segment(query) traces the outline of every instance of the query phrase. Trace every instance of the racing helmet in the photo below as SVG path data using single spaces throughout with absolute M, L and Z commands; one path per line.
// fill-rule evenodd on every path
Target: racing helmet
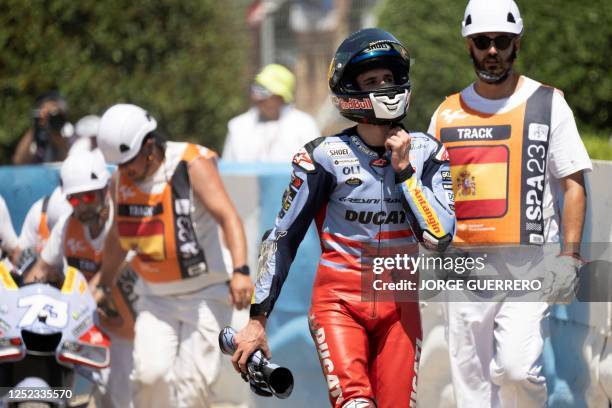
M 521 35 L 523 30 L 523 22 L 517 5 L 514 0 L 470 0 L 465 10 L 464 17 L 462 23 L 462 36 L 467 37 L 476 34 L 491 32 L 500 32 Z
M 132 104 L 116 104 L 109 108 L 103 115 L 100 122 L 97 140 L 98 146 L 102 152 L 107 162 L 119 165 L 127 162 L 136 156 L 140 150 L 144 138 L 151 132 L 157 128 L 157 124 L 156 120 L 140 107 Z
M 329 67 L 328 78 L 329 87 L 332 93 L 332 102 L 343 116 L 352 121 L 380 125 L 395 123 L 401 121 L 406 115 L 408 110 L 411 91 L 411 84 L 409 78 L 410 58 L 407 50 L 394 36 L 383 30 L 376 28 L 366 28 L 353 33 L 339 46 Z M 368 91 L 361 91 L 356 82 L 356 77 L 363 72 L 378 68 L 386 68 L 392 71 L 394 78 L 394 83 L 379 89 Z
M 102 189 L 108 185 L 111 175 L 107 168 L 103 155 L 99 149 L 95 149 L 92 151 L 80 151 L 76 154 L 69 155 L 63 163 L 60 169 L 60 174 L 62 190 L 63 194 L 67 196 L 77 193 Z

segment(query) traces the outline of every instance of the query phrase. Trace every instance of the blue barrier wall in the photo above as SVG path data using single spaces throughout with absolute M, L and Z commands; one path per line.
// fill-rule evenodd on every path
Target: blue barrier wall
M 255 398 L 255 405 L 262 407 L 300 407 L 327 406 L 326 384 L 323 378 L 316 354 L 316 350 L 308 332 L 307 315 L 315 272 L 320 249 L 316 233 L 311 227 L 298 252 L 286 283 L 268 324 L 269 339 L 275 362 L 289 367 L 294 372 L 296 383 L 294 393 L 287 401 Z M 589 313 L 587 305 L 575 304 L 568 306 L 556 306 L 551 313 L 550 336 L 546 342 L 544 357 L 544 371 L 547 377 L 550 397 L 550 406 L 561 407 L 584 407 L 584 391 L 589 377 L 586 363 L 582 360 L 580 351 L 589 328 L 574 321 L 584 321 L 584 315 Z M 24 218 L 31 204 L 45 194 L 49 194 L 58 183 L 58 167 L 53 165 L 42 166 L 0 167 L 0 193 L 6 200 L 15 228 L 19 232 Z M 279 208 L 282 194 L 289 180 L 290 167 L 282 165 L 238 165 L 221 163 L 220 168 L 223 176 L 257 176 L 260 201 L 252 203 L 261 209 L 257 236 L 261 237 L 266 229 L 271 228 Z M 248 200 L 249 196 L 232 199 Z M 252 246 L 258 242 L 248 242 Z M 582 316 L 575 320 L 572 316 Z
M 0 194 L 6 201 L 16 233 L 20 233 L 23 221 L 31 205 L 41 197 L 45 195 L 50 194 L 59 183 L 59 166 L 53 164 L 49 165 L 37 165 L 13 167 L 14 166 L 0 166 Z

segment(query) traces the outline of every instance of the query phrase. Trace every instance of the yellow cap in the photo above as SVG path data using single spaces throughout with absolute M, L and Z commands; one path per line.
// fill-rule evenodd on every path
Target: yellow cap
M 295 83 L 295 77 L 292 72 L 283 66 L 278 64 L 269 64 L 260 71 L 255 78 L 256 83 L 264 87 L 274 94 L 282 97 L 285 103 L 290 103 L 293 99 L 293 94 Z

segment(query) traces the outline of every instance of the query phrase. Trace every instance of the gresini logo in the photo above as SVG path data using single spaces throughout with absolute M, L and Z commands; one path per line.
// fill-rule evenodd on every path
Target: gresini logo
M 376 204 L 381 202 L 381 199 L 377 198 L 371 198 L 351 197 L 343 197 L 339 198 L 339 202 L 348 202 L 354 204 Z M 383 202 L 392 204 L 393 203 L 399 203 L 401 202 L 399 198 L 384 198 Z
M 451 124 L 454 120 L 466 118 L 469 116 L 461 109 L 459 109 L 455 111 L 453 111 L 450 109 L 446 109 L 439 114 L 443 117 L 447 124 Z
M 356 146 L 360 151 L 371 157 L 378 158 L 378 154 L 363 144 L 358 136 L 352 135 L 351 140 Z
M 370 100 L 365 98 L 364 99 L 348 98 L 349 99 L 343 98 L 336 98 L 337 105 L 343 110 L 372 110 L 372 105 Z

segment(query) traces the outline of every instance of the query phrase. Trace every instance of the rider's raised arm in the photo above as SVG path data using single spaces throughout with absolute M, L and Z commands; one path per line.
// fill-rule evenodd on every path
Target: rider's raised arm
M 398 175 L 397 180 L 403 193 L 404 203 L 414 214 L 419 225 L 419 238 L 432 249 L 444 250 L 453 239 L 456 227 L 456 221 L 454 209 L 454 199 L 448 154 L 445 147 L 431 136 L 421 133 L 411 133 L 412 141 L 410 153 L 411 157 L 411 166 L 405 171 Z

